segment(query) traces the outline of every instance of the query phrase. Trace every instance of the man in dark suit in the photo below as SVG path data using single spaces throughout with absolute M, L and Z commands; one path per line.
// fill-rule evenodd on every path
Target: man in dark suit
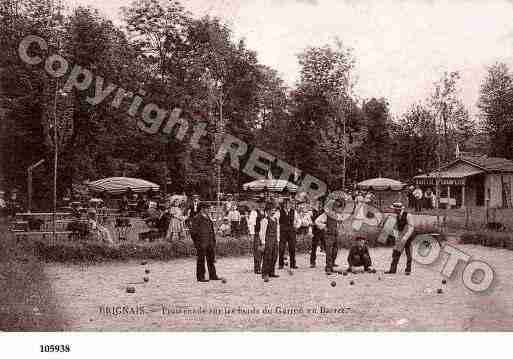
M 296 212 L 289 198 L 285 198 L 280 209 L 279 220 L 279 269 L 283 269 L 284 263 L 285 246 L 288 246 L 288 250 L 290 259 L 290 268 L 296 269 L 295 248 L 296 250 L 296 229 L 299 228 L 298 222 L 298 218 L 296 218 Z
M 200 213 L 191 220 L 191 237 L 194 243 L 197 253 L 197 262 L 196 275 L 198 282 L 209 282 L 205 277 L 205 261 L 206 259 L 209 275 L 209 280 L 220 280 L 216 273 L 215 263 L 214 265 L 215 257 L 215 233 L 213 224 L 208 213 L 208 205 L 205 203 L 200 203 L 198 208 Z

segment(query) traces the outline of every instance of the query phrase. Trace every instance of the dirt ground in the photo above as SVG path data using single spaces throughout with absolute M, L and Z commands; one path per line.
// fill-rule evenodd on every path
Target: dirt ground
M 381 248 L 370 250 L 378 274 L 363 274 L 326 276 L 323 271 L 324 256 L 318 258 L 318 267 L 312 270 L 308 266 L 308 256 L 301 254 L 298 258 L 299 269 L 289 274 L 287 269 L 278 271 L 280 277 L 266 283 L 252 271 L 252 258 L 218 258 L 217 269 L 220 276 L 226 278 L 226 283 L 219 282 L 197 283 L 194 276 L 195 262 L 192 258 L 165 262 L 150 262 L 143 266 L 140 262 L 80 265 L 47 264 L 45 272 L 53 286 L 53 292 L 66 323 L 66 331 L 182 331 L 217 330 L 370 331 L 422 331 L 426 330 L 469 331 L 511 330 L 513 326 L 513 290 L 512 251 L 467 245 L 460 245 L 461 249 L 475 258 L 488 262 L 496 271 L 496 282 L 492 291 L 478 295 L 466 289 L 461 281 L 461 269 L 443 286 L 440 268 L 446 262 L 442 259 L 436 266 L 415 266 L 412 276 L 382 274 L 389 264 L 391 249 Z M 111 314 L 119 305 L 133 310 L 117 315 Z M 344 265 L 347 251 L 341 250 L 337 261 Z M 132 294 L 126 292 L 127 285 L 135 286 L 136 292 Z M 322 312 L 321 307 L 330 308 L 330 313 Z M 404 270 L 404 257 L 400 263 L 400 270 Z M 442 288 L 443 294 L 437 294 L 437 288 Z M 149 282 L 142 282 L 147 274 Z M 271 313 L 263 313 L 265 307 Z M 330 286 L 333 280 L 337 286 Z
M 44 264 L 36 257 L 33 246 L 18 244 L 7 231 L 7 226 L 0 217 L 0 331 L 33 331 L 62 330 L 62 319 L 52 294 L 50 282 L 44 272 Z

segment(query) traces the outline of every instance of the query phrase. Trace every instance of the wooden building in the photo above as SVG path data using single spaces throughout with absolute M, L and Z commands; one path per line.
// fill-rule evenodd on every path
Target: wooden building
M 463 154 L 457 157 L 454 161 L 443 166 L 440 172 L 434 171 L 414 177 L 415 183 L 425 190 L 429 187 L 435 192 L 436 184 L 438 179 L 440 186 L 440 206 L 447 208 L 463 208 L 473 206 L 495 208 L 511 208 L 513 200 L 513 161 L 507 159 L 480 155 Z

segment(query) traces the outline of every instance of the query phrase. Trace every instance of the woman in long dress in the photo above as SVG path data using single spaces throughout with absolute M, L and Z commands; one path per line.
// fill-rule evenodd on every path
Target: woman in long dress
M 184 222 L 185 218 L 182 210 L 180 206 L 180 201 L 176 198 L 172 203 L 169 210 L 170 216 L 170 221 L 168 229 L 166 236 L 166 240 L 170 241 L 176 239 L 174 238 L 183 239 L 184 237 Z

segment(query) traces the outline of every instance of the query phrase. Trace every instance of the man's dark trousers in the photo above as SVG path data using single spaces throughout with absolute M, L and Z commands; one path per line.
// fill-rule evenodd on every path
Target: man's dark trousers
M 205 262 L 206 260 L 209 273 L 209 279 L 217 279 L 217 276 L 214 264 L 215 260 L 215 230 L 212 221 L 206 216 L 200 214 L 193 219 L 191 225 L 191 236 L 197 252 L 197 261 L 196 274 L 197 280 L 205 280 Z
M 280 232 L 279 253 L 279 266 L 281 269 L 284 265 L 285 246 L 288 246 L 289 259 L 290 263 L 290 267 L 295 267 L 296 265 L 295 255 L 296 245 L 296 235 L 294 230 L 285 230 Z
M 316 254 L 318 246 L 320 246 L 320 248 L 325 250 L 324 237 L 324 231 L 318 229 L 314 229 L 313 231 L 313 235 L 311 248 L 310 259 L 310 264 L 315 266 L 316 262 Z
M 253 237 L 253 246 L 254 266 L 254 273 L 258 273 L 262 271 L 262 263 L 263 253 L 260 249 L 260 238 L 258 233 L 255 233 Z
M 217 278 L 216 269 L 214 263 L 214 257 L 215 252 L 213 247 L 210 246 L 205 248 L 198 247 L 196 248 L 197 252 L 197 265 L 196 272 L 197 280 L 205 280 L 205 262 L 206 260 L 209 275 L 209 279 Z
M 326 256 L 326 262 L 325 271 L 328 272 L 332 272 L 333 270 L 334 264 L 338 249 L 337 248 L 337 239 L 336 235 L 330 234 L 326 234 L 325 238 L 326 246 L 325 252 Z
M 348 263 L 350 267 L 356 267 L 363 266 L 365 270 L 366 270 L 371 267 L 372 263 L 370 256 L 368 253 L 368 250 L 361 250 L 357 248 L 358 249 L 351 249 L 351 250 L 348 256 Z

